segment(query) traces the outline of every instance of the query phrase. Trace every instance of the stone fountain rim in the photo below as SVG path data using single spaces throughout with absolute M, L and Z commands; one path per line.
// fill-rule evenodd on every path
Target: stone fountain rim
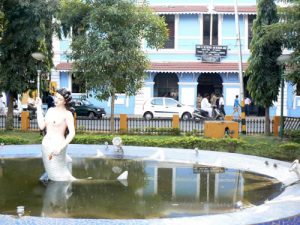
M 25 216 L 19 219 L 9 215 L 0 215 L 0 222 L 6 224 L 19 224 L 20 220 L 29 224 L 47 224 L 51 223 L 60 224 L 80 224 L 84 223 L 93 224 L 122 224 L 126 225 L 137 224 L 201 224 L 220 224 L 224 225 L 257 224 L 286 219 L 300 219 L 300 184 L 294 184 L 298 179 L 294 172 L 289 172 L 289 168 L 292 163 L 262 157 L 232 153 L 210 151 L 204 150 L 183 149 L 155 147 L 123 146 L 124 153 L 124 157 L 165 162 L 192 163 L 197 163 L 212 166 L 219 166 L 258 173 L 275 178 L 287 186 L 281 194 L 275 198 L 261 205 L 241 210 L 236 212 L 213 215 L 175 218 L 153 219 L 129 219 L 125 220 L 103 219 L 83 219 L 61 218 L 54 218 Z M 109 150 L 106 150 L 106 145 L 95 145 L 71 144 L 68 148 L 68 153 L 73 157 L 94 157 L 97 152 L 107 157 L 113 157 L 117 154 L 114 149 L 114 146 L 109 145 Z M 41 157 L 41 145 L 5 145 L 0 151 L 0 157 L 5 158 L 28 157 L 32 158 L 37 157 Z

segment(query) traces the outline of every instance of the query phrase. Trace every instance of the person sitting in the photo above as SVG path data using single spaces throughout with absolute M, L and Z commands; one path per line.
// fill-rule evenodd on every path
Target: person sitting
M 212 108 L 210 103 L 209 102 L 209 95 L 207 92 L 206 95 L 205 93 L 201 102 L 201 109 L 208 112 L 210 118 L 211 116 L 212 118 Z

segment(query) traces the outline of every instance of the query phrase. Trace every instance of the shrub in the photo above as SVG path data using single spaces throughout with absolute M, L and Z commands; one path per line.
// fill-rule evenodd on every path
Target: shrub
M 299 143 L 300 143 L 300 130 L 285 130 L 284 132 L 284 136 L 292 141 Z
M 279 150 L 281 154 L 284 158 L 286 157 L 288 159 L 294 158 L 298 158 L 300 154 L 300 144 L 291 142 L 287 143 L 284 143 L 279 145 Z
M 0 139 L 0 143 L 13 145 L 22 144 L 28 144 L 29 142 L 27 140 L 20 138 L 16 136 L 1 136 Z

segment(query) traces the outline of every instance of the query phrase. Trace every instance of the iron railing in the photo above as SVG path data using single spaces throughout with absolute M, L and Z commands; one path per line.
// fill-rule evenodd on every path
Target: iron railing
M 300 118 L 298 117 L 284 117 L 284 130 L 300 130 Z
M 141 117 L 128 117 L 127 121 L 128 131 L 132 133 L 146 133 L 150 130 L 154 128 L 172 128 L 172 119 L 158 119 L 146 120 Z M 76 123 L 77 127 L 77 130 L 82 131 L 110 132 L 110 118 L 108 117 L 103 118 L 99 119 L 91 119 L 84 117 L 77 117 Z M 247 117 L 246 120 L 246 134 L 263 134 L 265 131 L 265 117 Z M 180 120 L 179 125 L 180 133 L 195 132 L 199 134 L 204 134 L 204 121 L 186 120 Z M 296 117 L 284 117 L 284 130 L 300 130 L 300 118 Z M 30 126 L 29 130 L 39 130 L 37 123 L 36 117 L 32 117 L 30 121 Z M 21 128 L 21 122 L 20 117 L 14 116 L 13 128 L 17 130 Z M 114 120 L 114 132 L 120 132 L 120 118 L 116 117 Z M 0 116 L 0 131 L 5 129 L 6 116 Z M 240 119 L 233 120 L 239 123 L 239 132 L 243 131 L 242 130 L 242 125 Z M 274 121 L 270 119 L 270 130 L 273 134 L 273 127 Z

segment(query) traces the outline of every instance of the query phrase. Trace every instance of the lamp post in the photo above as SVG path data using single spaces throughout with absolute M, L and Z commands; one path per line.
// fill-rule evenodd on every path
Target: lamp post
M 281 71 L 281 86 L 280 84 L 281 92 L 281 99 L 280 116 L 280 126 L 279 135 L 281 139 L 283 138 L 284 126 L 283 110 L 284 92 L 284 73 L 285 72 Z M 284 66 L 285 64 L 291 57 L 289 54 L 281 54 L 277 59 L 277 64 L 280 65 Z
M 32 57 L 38 61 L 43 61 L 45 58 L 44 54 L 43 54 L 40 52 L 35 52 L 31 54 Z M 37 96 L 40 97 L 40 79 L 41 71 L 38 67 L 37 72 Z
M 238 69 L 239 73 L 240 89 L 241 114 L 242 126 L 242 134 L 246 134 L 246 124 L 245 113 L 244 94 L 244 87 L 243 76 L 242 57 L 242 51 L 240 33 L 239 17 L 238 12 L 238 0 L 235 0 L 235 4 L 234 8 L 235 12 L 235 24 L 237 40 L 238 52 Z

